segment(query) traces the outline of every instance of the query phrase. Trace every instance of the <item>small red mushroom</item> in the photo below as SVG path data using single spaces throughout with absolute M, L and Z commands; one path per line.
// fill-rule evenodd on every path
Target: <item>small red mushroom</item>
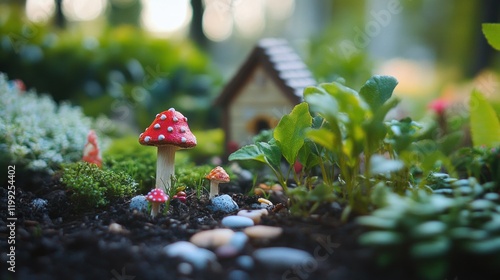
M 226 172 L 221 166 L 217 166 L 217 167 L 210 171 L 210 172 L 205 178 L 209 180 L 210 180 L 210 195 L 209 193 L 210 198 L 212 198 L 219 193 L 219 183 L 226 183 L 230 181 L 229 175 Z
M 175 152 L 179 149 L 187 149 L 195 147 L 197 143 L 196 138 L 191 132 L 187 123 L 187 118 L 173 108 L 157 114 L 155 119 L 147 129 L 139 137 L 139 143 L 143 145 L 155 146 L 158 147 L 157 160 L 156 187 L 161 188 L 167 193 L 171 186 L 171 178 L 174 174 L 174 170 Z
M 99 167 L 103 166 L 102 165 L 102 159 L 100 153 L 100 151 L 97 140 L 97 136 L 94 130 L 90 130 L 87 136 L 87 142 L 84 147 L 82 160 L 89 163 L 95 164 Z
M 152 190 L 146 195 L 146 200 L 150 202 L 152 205 L 151 215 L 153 218 L 159 213 L 160 205 L 164 203 L 169 199 L 168 195 L 165 194 L 162 189 L 156 188 Z
M 186 195 L 187 194 L 183 191 L 179 191 L 178 193 L 177 191 L 177 194 L 173 196 L 173 199 L 177 199 L 183 203 L 185 203 L 187 198 Z

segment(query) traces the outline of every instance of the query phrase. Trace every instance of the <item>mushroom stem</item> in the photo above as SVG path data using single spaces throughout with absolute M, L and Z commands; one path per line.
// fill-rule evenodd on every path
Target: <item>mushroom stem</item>
M 175 153 L 178 148 L 174 146 L 170 145 L 167 145 L 158 147 L 157 158 L 156 181 L 156 187 L 161 188 L 164 192 L 168 194 L 171 187 L 171 178 L 175 173 L 174 165 L 175 157 Z
M 219 194 L 219 182 L 215 180 L 210 180 L 210 192 L 209 197 L 212 198 Z
M 151 212 L 151 216 L 154 218 L 159 212 L 160 207 L 160 203 L 156 202 L 153 202 L 152 205 Z

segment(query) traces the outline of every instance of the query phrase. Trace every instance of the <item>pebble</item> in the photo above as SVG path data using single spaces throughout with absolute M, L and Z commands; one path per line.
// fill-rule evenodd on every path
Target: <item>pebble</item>
M 223 226 L 230 228 L 242 228 L 252 226 L 254 225 L 254 221 L 250 218 L 242 216 L 238 216 L 232 215 L 234 216 L 228 216 L 223 218 L 221 222 Z
M 208 209 L 214 212 L 221 211 L 227 213 L 229 213 L 238 210 L 239 208 L 237 204 L 229 195 L 225 194 L 226 195 L 222 195 L 212 198 L 211 200 L 211 204 L 207 206 Z
M 225 244 L 215 249 L 215 254 L 220 258 L 232 258 L 238 255 L 239 253 L 239 249 L 230 244 Z
M 258 198 L 258 202 L 261 203 L 262 206 L 272 206 L 273 204 L 272 202 L 264 198 Z
M 34 211 L 44 211 L 47 209 L 48 201 L 44 199 L 40 198 L 35 198 L 31 203 L 31 205 Z
M 256 225 L 258 226 L 248 227 L 244 229 L 244 232 L 248 237 L 256 239 L 272 239 L 277 237 L 281 235 L 283 231 L 283 229 L 279 227 L 266 226 L 262 225 Z
M 310 263 L 314 263 L 316 261 L 311 254 L 305 251 L 297 249 L 285 247 L 271 247 L 269 248 L 264 248 L 258 249 L 254 251 L 253 256 L 259 263 L 270 268 L 282 269 L 291 268 L 295 266 L 305 266 L 309 267 Z
M 145 196 L 143 195 L 139 195 L 134 197 L 130 200 L 130 202 L 129 209 L 133 211 L 134 210 L 136 210 L 140 212 L 145 212 L 146 214 L 148 207 L 148 201 L 147 201 Z
M 247 272 L 239 270 L 232 270 L 228 275 L 226 279 L 229 280 L 250 280 L 251 278 Z
M 256 209 L 254 210 L 241 210 L 236 214 L 239 216 L 247 217 L 253 220 L 254 222 L 254 224 L 258 224 L 260 221 L 262 216 L 264 215 L 268 215 L 268 211 L 265 209 Z
M 213 248 L 219 247 L 228 243 L 229 243 L 232 237 L 236 233 L 230 229 L 213 229 L 199 232 L 195 234 L 190 238 L 190 242 L 200 247 L 207 248 Z
M 248 237 L 245 233 L 241 232 L 236 232 L 231 238 L 229 244 L 236 248 L 237 250 L 242 251 L 248 241 L 249 238 Z
M 237 265 L 241 268 L 249 271 L 253 269 L 254 267 L 254 262 L 253 258 L 247 255 L 241 255 L 243 256 L 239 256 L 236 260 Z
M 123 228 L 123 226 L 117 223 L 111 223 L 108 227 L 108 231 L 112 233 L 118 234 L 123 233 L 128 233 L 128 231 L 127 230 Z
M 203 248 L 199 248 L 195 245 L 189 242 L 185 241 L 181 241 L 168 245 L 164 247 L 164 252 L 170 257 L 174 257 L 181 258 L 182 260 L 191 264 L 198 270 L 204 270 L 209 264 L 213 264 L 217 263 L 217 258 L 215 254 L 209 250 Z

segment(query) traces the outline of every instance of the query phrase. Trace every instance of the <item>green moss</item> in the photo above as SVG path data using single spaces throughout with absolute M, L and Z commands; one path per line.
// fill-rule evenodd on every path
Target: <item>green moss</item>
M 99 168 L 95 165 L 83 162 L 63 164 L 61 181 L 71 192 L 71 198 L 76 208 L 81 209 L 104 206 L 125 196 L 131 196 L 136 193 L 136 183 L 132 177 L 123 172 L 115 172 L 112 170 Z

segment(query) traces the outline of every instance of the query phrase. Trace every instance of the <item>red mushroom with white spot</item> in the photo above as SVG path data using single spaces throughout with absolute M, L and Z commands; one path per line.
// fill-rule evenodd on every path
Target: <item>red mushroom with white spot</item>
M 195 147 L 197 143 L 195 137 L 190 130 L 187 122 L 187 118 L 173 108 L 157 114 L 155 119 L 147 129 L 139 137 L 139 143 L 143 145 L 155 146 L 158 148 L 157 157 L 156 188 L 162 188 L 167 194 L 171 186 L 171 178 L 174 174 L 174 170 L 175 152 L 179 149 L 187 149 Z
M 210 198 L 212 198 L 219 193 L 219 183 L 226 183 L 230 181 L 229 175 L 226 172 L 221 166 L 217 166 L 216 168 L 212 169 L 208 175 L 206 175 L 206 179 L 210 180 L 210 195 L 209 193 Z
M 169 199 L 168 195 L 165 194 L 162 189 L 156 188 L 152 190 L 146 195 L 146 200 L 150 202 L 152 204 L 151 215 L 153 218 L 159 213 L 160 205 L 164 203 Z

